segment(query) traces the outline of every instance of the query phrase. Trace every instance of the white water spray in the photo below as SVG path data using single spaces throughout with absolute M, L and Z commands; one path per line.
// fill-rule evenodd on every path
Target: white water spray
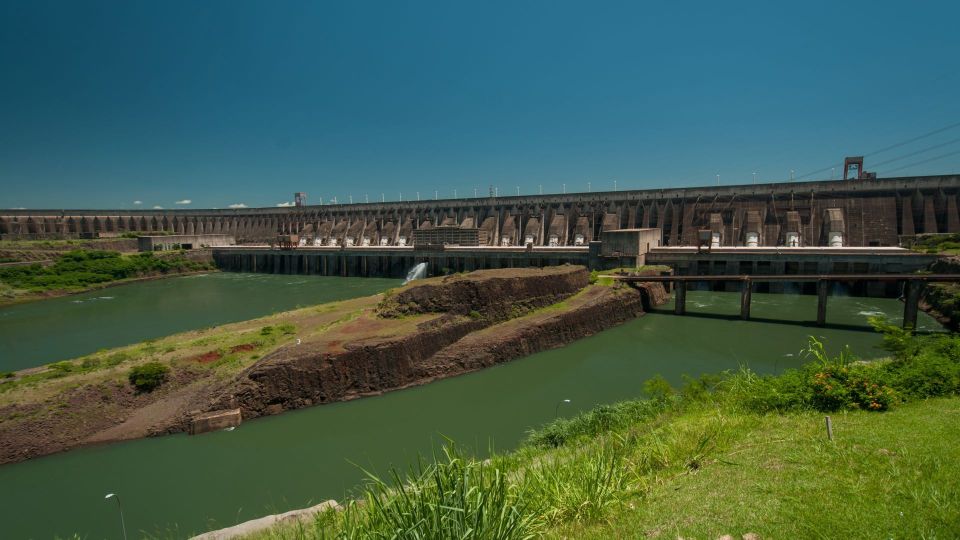
M 411 268 L 412 269 L 408 272 L 405 282 L 404 280 L 404 285 L 412 281 L 426 277 L 427 263 L 420 263 Z

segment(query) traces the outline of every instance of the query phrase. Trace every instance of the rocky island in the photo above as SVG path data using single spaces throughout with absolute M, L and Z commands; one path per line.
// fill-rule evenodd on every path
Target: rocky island
M 470 372 L 565 344 L 642 315 L 648 309 L 668 299 L 661 284 L 641 283 L 634 286 L 592 283 L 589 271 L 577 265 L 545 268 L 500 269 L 419 280 L 380 295 L 309 307 L 258 319 L 183 334 L 19 372 L 0 383 L 0 436 L 6 443 L 0 451 L 0 463 L 14 462 L 81 446 L 179 432 L 199 433 L 287 410 L 364 397 Z M 132 370 L 150 365 L 159 375 L 155 389 L 138 387 Z

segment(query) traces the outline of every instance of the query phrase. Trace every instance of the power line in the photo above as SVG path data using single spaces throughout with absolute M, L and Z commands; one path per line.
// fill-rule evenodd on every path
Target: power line
M 960 137 L 952 140 L 932 146 L 922 149 L 894 158 L 882 162 L 871 164 L 871 167 L 878 167 L 897 161 L 920 154 L 958 142 L 960 142 Z
M 952 124 L 939 128 L 915 137 L 888 146 L 862 155 L 864 157 L 869 157 L 906 145 L 960 126 L 960 121 Z M 835 167 L 843 167 L 842 163 L 834 164 L 818 170 L 806 173 L 795 178 L 800 179 L 827 171 Z
M 869 157 L 895 148 L 906 145 L 925 138 L 954 128 L 960 126 L 960 122 L 959 122 L 940 128 L 924 134 L 902 142 L 891 145 L 864 155 L 864 157 Z
M 912 167 L 924 164 L 958 154 L 960 154 L 960 150 L 956 150 L 951 152 L 937 156 L 932 157 L 924 160 L 888 170 L 883 173 L 884 175 L 901 170 Z

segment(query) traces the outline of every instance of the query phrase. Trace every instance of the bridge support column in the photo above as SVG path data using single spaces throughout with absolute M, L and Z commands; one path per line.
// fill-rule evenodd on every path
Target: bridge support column
M 919 303 L 924 283 L 918 280 L 907 280 L 905 286 L 903 328 L 913 330 L 917 327 L 916 326 L 919 308 Z
M 748 277 L 741 282 L 741 310 L 740 317 L 744 320 L 749 320 L 750 316 L 751 299 L 752 291 L 752 282 Z
M 821 326 L 825 326 L 827 303 L 830 283 L 825 280 L 820 280 L 817 284 L 818 303 L 817 312 L 817 325 Z
M 753 283 L 749 277 L 740 282 L 740 318 L 746 321 L 750 319 L 750 297 L 753 292 Z
M 680 315 L 685 315 L 685 309 L 687 286 L 687 281 L 679 281 L 675 283 L 675 314 Z

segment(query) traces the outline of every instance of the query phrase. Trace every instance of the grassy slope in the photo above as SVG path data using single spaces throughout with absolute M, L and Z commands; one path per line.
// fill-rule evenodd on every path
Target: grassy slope
M 762 538 L 952 538 L 960 526 L 960 398 L 953 397 L 906 404 L 884 414 L 861 411 L 833 414 L 835 441 L 827 441 L 822 413 L 761 414 L 732 411 L 724 406 L 702 406 L 680 413 L 670 411 L 562 448 L 546 450 L 528 447 L 485 463 L 469 461 L 468 469 L 429 475 L 427 483 L 468 484 L 457 496 L 481 492 L 494 499 L 490 485 L 479 489 L 478 477 L 513 479 L 514 505 L 538 507 L 540 516 L 528 529 L 529 537 L 593 539 L 628 538 L 718 538 L 728 533 L 736 538 L 752 532 Z M 328 512 L 305 524 L 288 523 L 247 537 L 252 539 L 381 538 L 361 526 L 359 530 L 343 531 L 344 521 Z M 426 504 L 410 503 L 408 512 L 425 512 L 427 538 L 438 533 L 429 515 L 445 503 L 459 507 L 459 497 L 443 502 L 425 494 Z M 346 522 L 361 516 L 373 504 L 369 498 L 364 505 L 348 507 Z M 416 537 L 397 517 L 399 538 Z M 448 511 L 446 532 L 460 516 Z M 473 516 L 482 515 L 473 504 L 464 504 Z M 491 529 L 487 531 L 471 538 L 497 537 Z
M 882 414 L 863 412 L 836 413 L 833 417 L 835 442 L 826 440 L 823 414 L 813 413 L 778 415 L 735 414 L 718 409 L 702 409 L 677 417 L 661 435 L 677 456 L 672 464 L 641 483 L 647 487 L 627 503 L 614 509 L 605 520 L 593 524 L 556 527 L 548 535 L 557 538 L 716 538 L 724 534 L 741 535 L 753 532 L 764 538 L 947 538 L 960 529 L 960 398 L 940 399 L 906 405 Z M 706 434 L 713 435 L 696 469 L 690 468 L 691 444 Z

